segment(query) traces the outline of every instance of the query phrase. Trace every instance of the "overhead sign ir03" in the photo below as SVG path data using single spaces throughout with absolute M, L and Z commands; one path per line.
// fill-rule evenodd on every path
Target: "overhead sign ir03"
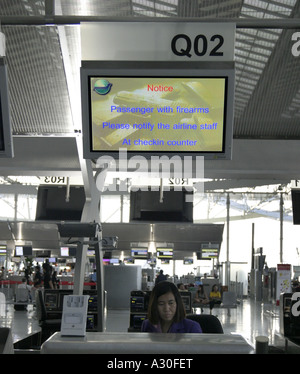
M 65 185 L 67 182 L 67 177 L 55 176 L 46 176 L 44 177 L 43 178 L 43 183 L 46 184 L 61 184 Z

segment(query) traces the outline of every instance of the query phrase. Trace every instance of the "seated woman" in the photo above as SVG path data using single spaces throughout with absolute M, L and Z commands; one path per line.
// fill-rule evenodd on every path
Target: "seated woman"
M 209 298 L 207 296 L 206 291 L 205 293 L 203 285 L 199 285 L 195 295 L 194 302 L 198 303 L 207 304 L 209 303 Z
M 209 303 L 209 298 L 207 296 L 206 291 L 205 293 L 203 285 L 198 285 L 198 290 L 196 292 L 194 300 L 194 303 L 197 303 L 204 304 L 204 305 Z M 203 314 L 203 309 L 201 306 L 201 311 Z
M 210 293 L 209 297 L 210 301 L 209 300 L 210 308 L 210 314 L 212 314 L 212 310 L 215 304 L 221 304 L 221 294 L 218 290 L 218 285 L 216 284 L 214 284 Z
M 168 281 L 164 281 L 156 284 L 151 293 L 148 310 L 148 318 L 143 323 L 141 329 L 142 332 L 170 333 L 203 333 L 199 323 L 185 318 L 186 314 L 185 310 L 178 288 L 172 283 Z

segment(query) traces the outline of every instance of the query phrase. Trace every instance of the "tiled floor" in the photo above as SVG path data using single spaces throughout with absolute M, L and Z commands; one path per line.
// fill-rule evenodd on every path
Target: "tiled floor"
M 242 335 L 251 343 L 255 346 L 255 338 L 260 335 L 269 337 L 269 344 L 283 350 L 285 342 L 280 333 L 279 307 L 274 304 L 266 304 L 249 299 L 245 299 L 236 309 L 232 309 L 230 317 L 227 314 L 227 309 L 214 309 L 213 314 L 217 315 L 222 324 L 225 333 L 237 333 Z M 0 304 L 0 327 L 9 327 L 12 329 L 13 341 L 15 342 L 28 336 L 40 330 L 36 316 L 35 308 L 29 306 L 27 311 L 15 311 L 12 304 Z M 129 326 L 129 310 L 107 310 L 106 331 L 111 332 L 126 332 Z M 289 353 L 300 353 L 300 347 L 289 344 Z
M 0 307 L 0 327 L 7 327 L 11 328 L 13 340 L 14 343 L 27 337 L 30 335 L 40 331 L 40 327 L 37 320 L 35 310 L 32 305 L 28 305 L 27 311 L 15 311 L 12 304 L 7 304 L 4 308 L 3 303 Z

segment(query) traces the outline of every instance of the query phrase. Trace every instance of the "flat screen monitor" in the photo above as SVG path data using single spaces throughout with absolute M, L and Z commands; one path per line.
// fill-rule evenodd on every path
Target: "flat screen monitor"
M 133 328 L 138 330 L 141 329 L 142 324 L 145 319 L 147 318 L 147 314 L 142 314 L 138 313 L 140 314 L 133 315 Z
M 51 256 L 51 250 L 36 250 L 35 252 L 35 256 L 38 257 L 42 257 L 47 258 Z
M 157 258 L 162 259 L 173 259 L 173 248 L 156 248 L 156 250 Z
M 110 264 L 119 264 L 119 259 L 117 258 L 114 258 L 110 259 Z
M 130 303 L 130 308 L 131 312 L 133 311 L 144 310 L 144 297 L 136 296 L 131 296 Z
M 133 191 L 130 192 L 130 221 L 132 222 L 136 221 L 149 222 L 193 222 L 193 205 L 187 197 L 193 193 L 186 191 L 177 191 L 172 188 L 168 190 L 163 191 L 163 200 L 160 199 L 160 191 L 147 191 L 143 190 Z
M 15 246 L 15 256 L 32 256 L 33 252 L 32 250 L 32 246 L 24 245 L 26 246 Z
M 23 247 L 21 246 L 16 246 L 15 249 L 15 256 L 23 256 Z
M 136 259 L 148 259 L 148 248 L 144 248 L 140 247 L 141 248 L 131 248 L 131 257 L 135 258 Z
M 107 259 L 111 259 L 112 257 L 112 252 L 110 251 L 105 251 L 103 255 L 103 258 Z
M 201 245 L 200 258 L 200 259 L 205 260 L 209 260 L 218 258 L 219 254 L 219 245 Z M 198 257 L 198 254 L 197 255 Z
M 300 190 L 298 189 L 292 189 L 291 193 L 292 201 L 293 220 L 293 224 L 298 225 L 300 224 Z
M 67 186 L 45 186 L 43 185 L 38 187 L 36 215 L 36 221 L 80 221 L 81 219 L 82 213 L 86 198 L 85 198 L 84 186 L 71 186 L 70 188 L 69 195 L 67 195 Z
M 60 250 L 60 256 L 64 257 L 68 257 L 69 255 L 69 248 L 67 247 L 61 247 Z
M 58 306 L 58 310 L 63 310 L 63 303 L 64 297 L 73 293 L 73 290 L 64 290 L 61 292 L 60 290 L 59 295 Z
M 14 156 L 12 134 L 10 112 L 9 93 L 8 89 L 7 68 L 3 58 L 0 58 L 0 158 L 11 158 Z
M 57 310 L 58 308 L 58 303 L 59 297 L 58 293 L 54 293 L 46 291 L 44 295 L 44 300 L 45 306 L 47 310 Z
M 7 246 L 5 245 L 0 245 L 0 256 L 6 256 L 7 252 Z
M 69 256 L 74 257 L 76 256 L 76 251 L 77 253 L 76 249 L 78 248 L 74 247 L 69 247 Z
M 185 265 L 189 265 L 193 264 L 193 258 L 184 258 L 183 263 Z
M 191 311 L 191 293 L 189 292 L 180 292 L 180 295 L 186 311 L 188 313 L 192 312 Z
M 72 257 L 76 256 L 76 247 L 73 247 L 64 246 L 60 247 L 60 256 L 63 257 Z
M 82 64 L 81 73 L 83 128 L 83 150 L 85 158 L 92 159 L 105 155 L 110 155 L 114 158 L 119 158 L 120 148 L 125 149 L 129 156 L 141 155 L 148 159 L 155 155 L 203 156 L 207 159 L 231 159 L 234 94 L 234 63 L 212 64 L 169 62 L 107 62 L 97 62 L 96 66 L 86 62 Z

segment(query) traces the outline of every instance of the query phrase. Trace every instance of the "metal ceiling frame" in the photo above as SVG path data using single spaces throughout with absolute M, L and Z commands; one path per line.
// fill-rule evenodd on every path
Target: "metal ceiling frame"
M 300 29 L 300 18 L 293 18 L 283 19 L 279 18 L 275 19 L 251 19 L 229 18 L 181 18 L 171 17 L 167 18 L 153 17 L 118 17 L 96 16 L 64 16 L 56 15 L 50 16 L 44 15 L 46 16 L 0 16 L 0 23 L 4 26 L 36 26 L 71 25 L 80 25 L 81 22 L 160 22 L 209 23 L 235 23 L 237 29 Z
M 208 22 L 215 23 L 236 23 L 236 28 L 273 29 L 300 29 L 300 18 L 277 18 L 273 19 L 267 18 L 258 19 L 252 18 L 210 18 L 186 17 L 182 18 L 172 17 L 120 17 L 94 16 L 73 16 L 55 15 L 55 0 L 45 0 L 45 16 L 0 16 L 0 24 L 4 26 L 31 25 L 78 25 L 82 22 L 163 22 L 193 22 L 204 23 Z M 266 11 L 264 9 L 258 8 L 245 4 L 249 7 L 258 10 Z

